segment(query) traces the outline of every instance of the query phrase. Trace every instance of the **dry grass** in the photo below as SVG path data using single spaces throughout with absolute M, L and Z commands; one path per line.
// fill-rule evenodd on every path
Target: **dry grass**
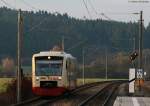
M 3 93 L 7 91 L 7 88 L 10 83 L 11 83 L 12 79 L 13 78 L 0 78 L 0 93 Z
M 15 79 L 5 78 L 0 78 L 0 82 L 1 80 L 0 85 L 1 90 L 0 97 L 0 106 L 1 106 L 2 103 L 3 105 L 4 106 L 9 106 L 11 104 L 16 103 L 16 81 Z M 25 78 L 23 78 L 22 81 L 22 94 L 21 92 L 22 96 L 22 100 L 24 100 L 32 98 L 34 95 L 32 93 L 31 79 Z

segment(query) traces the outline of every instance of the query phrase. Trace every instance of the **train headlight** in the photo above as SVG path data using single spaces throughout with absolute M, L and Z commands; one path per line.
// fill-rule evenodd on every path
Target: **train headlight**
M 51 59 L 50 55 L 49 57 L 48 55 L 48 59 Z
M 39 79 L 39 77 L 36 77 L 37 82 Z
M 63 77 L 58 77 L 59 80 L 63 79 L 61 78 Z

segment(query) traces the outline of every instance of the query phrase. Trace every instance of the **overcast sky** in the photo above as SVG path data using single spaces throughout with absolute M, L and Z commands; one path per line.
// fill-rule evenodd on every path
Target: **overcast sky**
M 137 22 L 139 19 L 139 15 L 134 15 L 131 13 L 140 12 L 142 9 L 144 13 L 143 15 L 144 19 L 145 26 L 146 24 L 147 26 L 150 21 L 150 3 L 131 3 L 127 1 L 129 0 L 84 0 L 86 3 L 92 17 L 90 17 L 87 11 L 83 2 L 83 0 L 4 0 L 7 4 L 8 2 L 7 7 L 9 6 L 9 7 L 18 9 L 20 8 L 24 10 L 32 10 L 37 11 L 35 10 L 41 9 L 46 10 L 50 12 L 68 13 L 69 16 L 72 16 L 78 18 L 83 18 L 83 17 L 95 19 L 98 18 L 107 19 L 107 18 L 101 15 L 95 14 L 98 13 L 103 13 L 108 17 L 113 20 L 129 22 L 127 21 L 133 21 Z M 2 0 L 0 0 L 0 6 L 6 6 L 6 4 L 2 2 Z M 91 7 L 91 3 L 93 5 L 94 9 Z M 94 8 L 96 11 L 96 12 L 95 13 Z

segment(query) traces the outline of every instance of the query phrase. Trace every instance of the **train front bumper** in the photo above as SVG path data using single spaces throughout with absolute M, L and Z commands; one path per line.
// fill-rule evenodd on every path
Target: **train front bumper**
M 66 90 L 67 92 L 67 89 L 63 87 L 58 87 L 48 88 L 34 87 L 33 86 L 32 90 L 35 95 L 42 96 L 57 96 L 62 95 Z

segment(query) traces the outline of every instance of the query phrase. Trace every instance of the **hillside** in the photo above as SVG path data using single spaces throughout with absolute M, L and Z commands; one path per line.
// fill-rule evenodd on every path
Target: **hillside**
M 99 19 L 95 20 L 84 20 L 78 19 L 71 17 L 66 14 L 53 13 L 49 13 L 44 11 L 34 12 L 29 12 L 25 11 L 23 12 L 24 20 L 24 26 L 23 47 L 23 57 L 24 59 L 31 58 L 32 54 L 36 53 L 40 51 L 50 50 L 54 45 L 60 45 L 61 43 L 62 38 L 64 37 L 65 41 L 65 51 L 70 52 L 80 60 L 80 58 L 82 55 L 82 48 L 85 48 L 86 53 L 87 57 L 87 61 L 90 61 L 91 57 L 93 59 L 97 57 L 98 54 L 104 55 L 104 48 L 107 47 L 109 51 L 109 53 L 116 51 L 115 47 L 116 49 L 117 47 L 117 51 L 122 51 L 128 53 L 132 51 L 133 45 L 133 37 L 138 38 L 138 24 L 136 23 L 125 23 L 121 22 L 109 21 Z M 4 8 L 0 8 L 0 49 L 1 47 L 0 54 L 0 58 L 6 57 L 7 56 L 15 58 L 16 56 L 17 22 L 17 11 L 13 10 L 3 7 Z M 150 27 L 149 25 L 145 31 L 145 39 L 149 38 L 150 31 Z M 147 43 L 150 41 L 146 40 L 145 43 L 145 47 L 149 49 L 150 45 Z

